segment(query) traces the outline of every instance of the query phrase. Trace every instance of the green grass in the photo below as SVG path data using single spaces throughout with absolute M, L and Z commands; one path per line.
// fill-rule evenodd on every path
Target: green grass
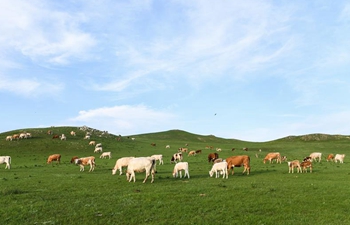
M 4 170 L 5 164 L 0 165 L 0 190 L 1 204 L 0 211 L 2 224 L 294 224 L 350 224 L 349 203 L 349 190 L 350 166 L 346 157 L 344 165 L 325 161 L 326 155 L 340 153 L 348 154 L 350 141 L 347 136 L 332 136 L 319 134 L 285 138 L 269 142 L 257 143 L 192 134 L 177 130 L 148 134 L 134 135 L 135 141 L 123 136 L 122 141 L 117 141 L 117 136 L 93 134 L 91 139 L 102 143 L 104 151 L 112 151 L 112 159 L 99 159 L 99 154 L 93 153 L 94 148 L 88 145 L 89 141 L 83 139 L 85 132 L 69 127 L 57 127 L 53 128 L 16 130 L 0 134 L 0 155 L 9 155 L 13 158 L 11 170 Z M 148 156 L 154 154 L 164 154 L 164 165 L 157 165 L 157 173 L 154 183 L 143 184 L 144 173 L 136 174 L 136 183 L 126 181 L 125 175 L 110 175 L 116 159 L 125 156 Z M 230 175 L 228 179 L 210 178 L 208 172 L 211 167 L 207 160 L 207 155 L 214 150 L 205 149 L 206 145 L 223 149 L 218 155 L 223 158 L 235 155 L 248 154 L 251 158 L 251 172 L 249 176 L 240 174 L 244 168 L 235 168 L 235 175 Z M 278 151 L 290 160 L 297 159 L 301 160 L 312 152 L 317 151 L 324 153 L 322 163 L 314 163 L 314 173 L 289 174 L 287 164 L 263 164 L 262 160 L 266 153 Z M 192 157 L 184 156 L 184 161 L 189 162 L 190 179 L 176 179 L 171 176 L 174 164 L 170 164 L 171 155 L 187 144 L 190 150 L 202 149 L 203 153 Z M 97 165 L 94 172 L 79 172 L 79 167 L 69 163 L 71 157 L 76 155 L 81 157 L 95 155 Z M 24 130 L 31 132 L 34 138 L 18 141 L 5 141 L 5 137 Z M 62 162 L 58 165 L 54 163 L 50 165 L 46 164 L 47 156 L 56 153 L 62 154 Z M 68 141 L 53 140 L 46 132 L 51 129 L 57 134 L 65 133 Z M 77 131 L 77 136 L 72 138 L 69 134 L 71 130 Z M 156 143 L 157 147 L 152 147 L 149 143 Z M 248 147 L 249 151 L 243 151 L 242 147 Z M 169 144 L 170 150 L 164 147 Z

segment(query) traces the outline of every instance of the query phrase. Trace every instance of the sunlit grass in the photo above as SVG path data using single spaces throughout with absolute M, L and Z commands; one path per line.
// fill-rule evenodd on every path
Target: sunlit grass
M 0 209 L 3 224 L 216 224 L 345 224 L 350 221 L 348 209 L 349 201 L 347 197 L 349 193 L 348 185 L 350 167 L 346 157 L 344 165 L 324 161 L 314 164 L 314 172 L 305 174 L 289 174 L 286 163 L 278 164 L 263 164 L 262 160 L 267 152 L 277 151 L 291 159 L 301 159 L 316 150 L 325 153 L 348 153 L 348 139 L 337 139 L 313 141 L 298 139 L 286 139 L 263 143 L 253 143 L 216 138 L 212 136 L 200 136 L 178 131 L 135 136 L 135 142 L 125 137 L 119 142 L 114 136 L 94 138 L 102 143 L 105 151 L 112 151 L 112 159 L 99 159 L 99 154 L 93 154 L 93 147 L 89 146 L 87 140 L 83 140 L 84 132 L 79 132 L 77 137 L 69 137 L 69 131 L 73 128 L 59 128 L 59 133 L 67 133 L 67 141 L 53 140 L 45 133 L 46 129 L 34 129 L 32 139 L 8 142 L 4 137 L 16 131 L 0 134 L 0 155 L 12 155 L 12 170 L 4 170 L 5 164 L 0 165 L 0 194 L 3 205 Z M 154 154 L 164 154 L 164 165 L 157 165 L 157 173 L 153 185 L 149 180 L 143 185 L 144 173 L 136 175 L 136 182 L 127 183 L 125 175 L 110 175 L 117 158 L 124 156 L 148 156 Z M 243 168 L 235 168 L 235 175 L 230 175 L 228 179 L 210 178 L 208 172 L 211 167 L 207 160 L 207 154 L 213 150 L 205 149 L 205 146 L 221 147 L 222 151 L 218 156 L 225 158 L 232 155 L 247 154 L 251 157 L 251 175 L 241 175 Z M 203 154 L 194 156 L 184 156 L 184 161 L 189 162 L 191 179 L 173 178 L 171 174 L 174 164 L 170 164 L 171 155 L 186 144 L 190 150 L 203 149 Z M 95 155 L 97 166 L 94 172 L 79 172 L 79 168 L 69 162 L 73 155 L 84 156 Z M 47 155 L 55 153 L 63 154 L 61 164 L 46 164 Z M 157 147 L 152 147 L 149 143 L 157 143 Z M 164 149 L 167 144 L 171 145 L 171 149 Z M 249 151 L 243 151 L 242 147 L 248 147 Z

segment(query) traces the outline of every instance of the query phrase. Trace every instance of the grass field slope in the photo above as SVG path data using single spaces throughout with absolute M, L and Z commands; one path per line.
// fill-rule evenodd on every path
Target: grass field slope
M 5 164 L 0 164 L 1 224 L 192 224 L 350 224 L 349 203 L 350 157 L 350 137 L 345 135 L 310 134 L 301 136 L 291 136 L 267 142 L 250 142 L 233 139 L 225 139 L 210 135 L 206 136 L 194 134 L 179 130 L 127 136 L 122 136 L 86 127 L 50 127 L 46 128 L 27 128 L 0 133 L 0 156 L 11 156 L 11 169 L 5 169 Z M 150 156 L 156 154 L 163 154 L 164 165 L 158 165 L 154 183 L 150 183 L 150 177 L 146 183 L 142 183 L 146 173 L 136 173 L 136 182 L 126 182 L 125 167 L 122 175 L 112 175 L 112 170 L 118 158 L 129 156 L 137 157 Z M 221 159 L 236 155 L 248 155 L 250 159 L 251 171 L 250 175 L 242 175 L 243 167 L 236 167 L 234 176 L 230 173 L 228 179 L 209 177 L 209 171 L 213 165 L 207 159 L 208 154 L 216 151 Z M 280 163 L 263 163 L 264 156 L 270 152 L 278 152 L 288 160 L 300 160 L 314 152 L 322 152 L 322 162 L 313 162 L 313 173 L 288 173 L 287 161 Z M 185 152 L 182 159 L 189 164 L 190 179 L 172 177 L 174 165 L 170 161 L 173 154 L 178 152 L 179 147 L 190 150 L 202 150 L 201 154 L 189 157 Z M 96 156 L 96 169 L 92 172 L 80 172 L 78 166 L 69 162 L 73 156 L 83 157 L 88 156 Z M 112 158 L 100 159 L 100 153 L 94 153 L 95 146 L 89 144 L 90 140 L 102 144 L 103 152 L 112 152 Z M 346 154 L 343 164 L 325 160 L 328 154 Z M 61 162 L 47 164 L 47 157 L 53 154 L 61 154 Z M 30 133 L 32 137 L 10 140 L 6 140 L 7 136 L 11 136 L 23 133 Z M 66 135 L 66 140 L 52 139 L 53 135 Z M 88 131 L 91 139 L 84 139 Z M 71 131 L 76 132 L 75 136 L 70 135 Z

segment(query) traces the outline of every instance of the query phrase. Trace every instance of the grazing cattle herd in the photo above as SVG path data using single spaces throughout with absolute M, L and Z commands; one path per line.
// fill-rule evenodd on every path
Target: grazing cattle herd
M 153 183 L 157 171 L 156 162 L 159 161 L 159 165 L 164 165 L 163 158 L 163 154 L 154 154 L 154 155 L 142 157 L 133 157 L 135 156 L 122 157 L 116 160 L 116 164 L 112 170 L 112 176 L 119 170 L 119 175 L 123 175 L 123 168 L 126 168 L 126 177 L 129 182 L 136 181 L 135 173 L 145 172 L 144 184 L 151 175 L 151 183 Z M 209 173 L 209 177 L 219 178 L 221 174 L 223 179 L 228 179 L 230 169 L 234 175 L 234 167 L 243 167 L 243 173 L 249 175 L 251 170 L 249 155 L 236 155 L 225 158 L 227 159 L 219 158 L 218 152 L 222 152 L 222 148 L 215 148 L 216 152 L 209 153 L 207 157 L 209 163 L 213 163 Z M 180 147 L 177 152 L 172 155 L 170 163 L 175 163 L 172 173 L 174 178 L 182 178 L 182 171 L 184 171 L 184 177 L 190 179 L 189 168 L 189 162 L 183 162 L 183 153 L 188 152 L 187 157 L 198 157 L 197 155 L 202 153 L 202 150 L 189 150 L 189 148 Z M 299 173 L 313 172 L 313 163 L 321 162 L 322 156 L 322 152 L 312 152 L 309 156 L 305 157 L 300 161 L 296 159 L 287 162 L 288 168 L 288 173 L 294 173 L 294 168 Z M 84 171 L 85 166 L 90 166 L 89 172 L 93 172 L 96 166 L 95 156 L 82 157 L 74 156 L 70 162 L 79 166 L 81 172 Z M 284 161 L 287 161 L 287 157 L 282 155 L 278 152 L 268 152 L 261 162 L 265 165 L 267 161 L 271 164 L 275 162 L 280 164 Z M 101 153 L 99 159 L 112 158 L 112 152 L 103 152 L 102 143 L 97 143 L 93 140 L 87 143 L 94 147 L 94 153 Z M 5 140 L 8 141 L 27 139 L 32 137 L 31 133 L 23 132 L 22 133 L 6 136 Z M 329 154 L 326 158 L 326 162 L 344 163 L 345 154 Z M 61 154 L 53 154 L 48 156 L 46 164 L 50 164 L 55 161 L 59 165 L 61 161 Z M 0 156 L 0 164 L 6 164 L 5 170 L 11 168 L 11 156 Z M 50 130 L 47 133 L 52 139 L 67 140 L 67 136 L 64 134 L 59 135 L 55 134 Z M 87 132 L 83 139 L 90 139 L 92 134 Z M 76 132 L 72 131 L 70 133 L 71 136 L 76 136 Z M 166 145 L 165 149 L 170 149 L 170 145 Z M 156 143 L 151 143 L 151 146 L 156 147 Z M 213 149 L 212 145 L 206 149 Z M 249 151 L 246 147 L 242 150 Z M 263 151 L 259 148 L 259 152 Z M 259 154 L 255 154 L 257 158 Z M 234 150 L 234 147 L 230 152 Z

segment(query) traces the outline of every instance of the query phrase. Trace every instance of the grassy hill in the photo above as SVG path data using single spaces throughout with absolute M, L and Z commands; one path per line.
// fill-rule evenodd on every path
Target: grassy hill
M 223 224 L 343 224 L 350 222 L 350 218 L 347 207 L 349 200 L 345 197 L 349 194 L 348 185 L 350 166 L 346 157 L 344 164 L 326 162 L 324 158 L 330 153 L 340 153 L 349 154 L 349 136 L 339 135 L 313 134 L 300 136 L 291 136 L 267 142 L 252 142 L 193 134 L 185 131 L 175 130 L 122 137 L 118 140 L 119 136 L 90 128 L 80 129 L 76 127 L 51 127 L 47 128 L 28 128 L 0 133 L 0 155 L 9 155 L 13 158 L 11 170 L 4 170 L 5 164 L 0 165 L 0 194 L 4 206 L 0 209 L 3 224 L 190 224 L 210 224 L 214 221 Z M 142 183 L 145 173 L 137 173 L 135 183 L 126 182 L 125 175 L 110 175 L 117 158 L 128 156 L 149 156 L 154 154 L 163 154 L 164 165 L 157 165 L 157 172 L 154 183 Z M 219 157 L 225 158 L 234 155 L 248 154 L 251 159 L 251 172 L 249 176 L 241 174 L 242 168 L 236 167 L 234 176 L 230 174 L 229 179 L 210 178 L 208 173 L 212 165 L 207 160 L 208 153 L 213 152 L 220 147 Z M 301 160 L 312 152 L 323 152 L 323 160 L 319 163 L 313 163 L 314 169 L 312 174 L 289 174 L 287 164 L 263 164 L 262 160 L 267 153 L 277 151 L 291 159 Z M 202 149 L 203 153 L 195 156 L 184 155 L 184 161 L 189 162 L 191 179 L 172 178 L 172 170 L 175 165 L 170 163 L 171 156 L 176 153 L 179 147 L 186 147 L 190 150 Z M 82 157 L 92 155 L 96 157 L 96 170 L 90 173 L 86 170 L 80 173 L 77 166 L 70 163 L 70 159 L 74 156 Z M 112 151 L 112 159 L 100 159 L 99 155 L 84 137 L 87 131 L 92 132 L 91 139 L 103 145 L 103 151 Z M 20 140 L 6 141 L 6 136 L 26 131 L 32 133 L 32 138 Z M 58 153 L 62 155 L 62 162 L 50 164 L 45 163 L 49 154 Z M 64 134 L 68 137 L 66 141 L 57 140 L 46 133 L 50 130 L 55 134 Z M 76 132 L 76 137 L 69 134 L 72 130 Z M 165 145 L 170 145 L 171 149 L 166 149 Z

